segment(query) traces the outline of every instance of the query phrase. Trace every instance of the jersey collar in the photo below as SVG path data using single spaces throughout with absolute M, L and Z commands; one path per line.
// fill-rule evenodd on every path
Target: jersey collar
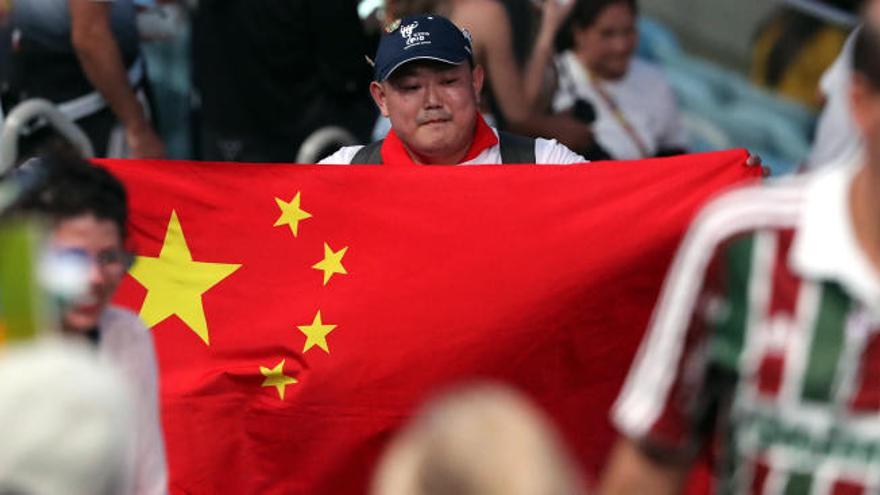
M 474 159 L 487 149 L 498 144 L 498 139 L 495 133 L 478 112 L 473 138 L 470 146 L 465 156 L 461 159 L 459 163 L 464 163 Z M 382 163 L 392 165 L 416 165 L 407 151 L 403 143 L 392 128 L 388 133 L 382 145 L 381 150 Z
M 802 215 L 799 220 L 789 261 L 792 268 L 804 277 L 837 281 L 855 298 L 880 315 L 880 275 L 870 262 L 857 241 L 849 205 L 849 199 L 852 181 L 859 167 L 854 165 L 838 165 L 827 171 L 815 174 L 807 185 Z

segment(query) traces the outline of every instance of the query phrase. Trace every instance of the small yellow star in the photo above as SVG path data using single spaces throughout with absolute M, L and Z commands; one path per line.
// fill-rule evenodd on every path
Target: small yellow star
M 326 338 L 329 333 L 337 327 L 337 325 L 323 324 L 320 309 L 309 326 L 298 326 L 299 330 L 303 332 L 307 338 L 303 350 L 304 353 L 316 345 L 329 354 L 329 347 Z
M 284 400 L 285 392 L 285 387 L 290 384 L 294 384 L 298 382 L 295 378 L 284 375 L 283 372 L 284 365 L 286 360 L 283 359 L 278 365 L 271 369 L 266 367 L 260 366 L 260 373 L 266 377 L 262 384 L 262 387 L 275 386 L 281 400 Z
M 313 216 L 300 208 L 301 196 L 299 190 L 289 203 L 277 197 L 275 199 L 276 203 L 281 210 L 281 214 L 273 226 L 289 225 L 295 238 L 298 234 L 298 226 L 299 222 Z
M 312 266 L 312 268 L 324 271 L 323 284 L 326 286 L 332 276 L 337 273 L 342 274 L 348 274 L 342 263 L 342 259 L 349 247 L 345 247 L 335 253 L 325 241 L 324 246 L 324 259 Z

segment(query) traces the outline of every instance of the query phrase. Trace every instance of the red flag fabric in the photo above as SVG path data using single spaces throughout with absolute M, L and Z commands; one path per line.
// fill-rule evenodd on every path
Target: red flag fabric
M 381 447 L 419 404 L 444 387 L 474 379 L 497 379 L 521 389 L 547 411 L 588 473 L 597 473 L 614 437 L 606 416 L 640 338 L 676 243 L 698 206 L 718 190 L 761 174 L 758 167 L 746 167 L 744 150 L 654 160 L 562 166 L 407 167 L 271 165 L 111 160 L 98 161 L 125 182 L 130 195 L 130 245 L 139 258 L 118 292 L 118 301 L 139 313 L 153 330 L 160 362 L 163 416 L 173 493 L 256 493 L 363 494 Z

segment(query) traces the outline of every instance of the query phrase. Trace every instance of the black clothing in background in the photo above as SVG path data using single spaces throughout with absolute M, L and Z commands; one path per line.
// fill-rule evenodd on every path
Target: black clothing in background
M 364 57 L 376 51 L 366 38 L 353 0 L 201 0 L 193 18 L 193 78 L 198 97 L 200 158 L 212 160 L 293 162 L 303 140 L 319 128 L 330 125 L 343 126 L 364 142 L 368 142 L 376 112 L 367 90 L 373 72 Z

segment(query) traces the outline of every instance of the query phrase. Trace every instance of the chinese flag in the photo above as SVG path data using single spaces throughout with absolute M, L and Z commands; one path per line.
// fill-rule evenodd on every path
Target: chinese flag
M 363 494 L 378 456 L 392 434 L 424 400 L 446 387 L 474 379 L 499 379 L 523 391 L 547 411 L 587 473 L 596 474 L 614 437 L 606 416 L 640 338 L 677 242 L 699 205 L 722 188 L 760 176 L 760 169 L 746 167 L 744 150 L 645 161 L 558 166 L 391 167 L 229 164 L 139 160 L 99 161 L 126 183 L 130 196 L 130 244 L 138 260 L 120 288 L 117 301 L 139 313 L 154 334 L 161 370 L 161 395 L 172 493 Z

